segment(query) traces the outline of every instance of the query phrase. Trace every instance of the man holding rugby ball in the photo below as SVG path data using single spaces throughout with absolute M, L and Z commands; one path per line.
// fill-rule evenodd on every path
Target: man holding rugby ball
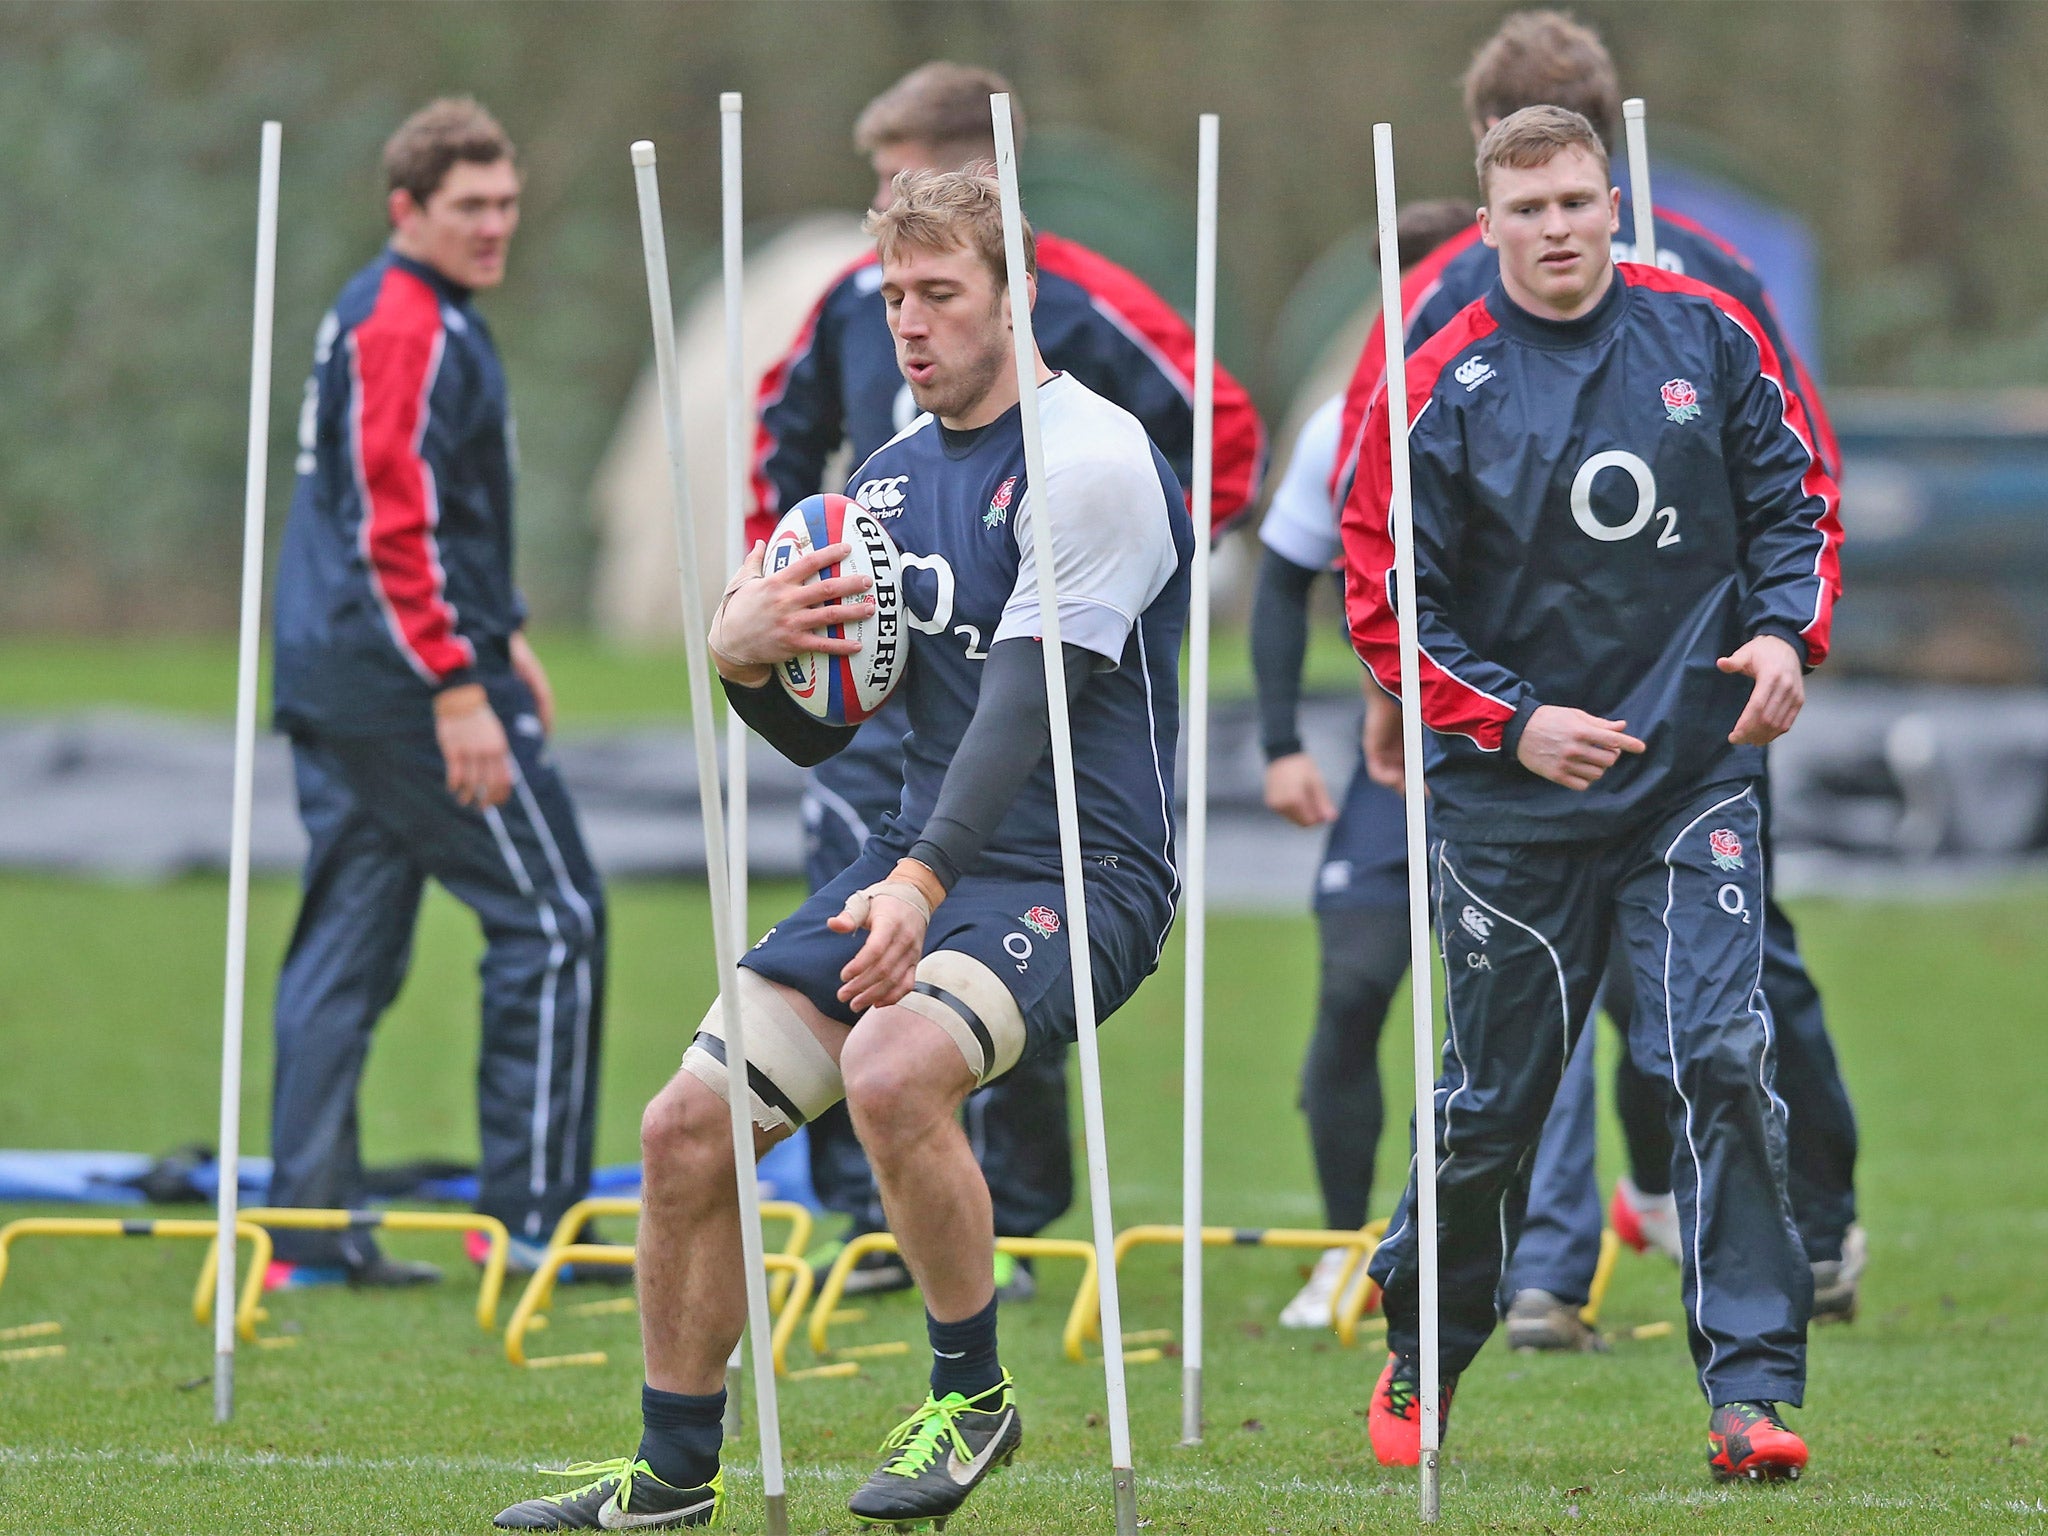
M 844 1097 L 876 1173 L 887 1218 L 925 1300 L 934 1359 L 929 1397 L 886 1441 L 884 1462 L 849 1501 L 853 1515 L 874 1525 L 945 1519 L 1022 1441 L 1014 1388 L 998 1357 L 990 1195 L 957 1114 L 966 1097 L 1032 1053 L 1063 1050 L 1075 1033 L 1031 518 L 1052 515 L 1097 1008 L 1109 1016 L 1154 968 L 1177 898 L 1171 776 L 1178 725 L 1177 669 L 1194 531 L 1175 477 L 1134 416 L 1038 362 L 1049 496 L 1026 484 L 998 188 L 986 175 L 918 170 L 897 176 L 889 207 L 870 216 L 896 357 L 921 413 L 852 478 L 899 477 L 904 502 L 887 526 L 899 549 L 904 620 L 912 632 L 904 797 L 855 860 L 742 958 L 739 1005 L 748 1011 L 747 1087 L 761 1149 Z M 709 1524 L 723 1500 L 719 1460 L 726 1361 L 746 1319 L 723 1044 L 715 1002 L 678 1072 L 645 1112 L 639 1264 L 644 1352 L 643 1437 L 634 1456 L 595 1467 L 585 1487 L 504 1511 L 500 1526 L 547 1529 Z M 808 714 L 775 683 L 774 668 L 804 651 L 846 654 L 855 644 L 819 632 L 866 616 L 863 576 L 811 580 L 851 552 L 833 544 L 764 577 L 759 545 L 735 578 L 712 625 L 711 652 L 738 713 L 785 756 L 809 766 L 840 750 L 855 732 Z

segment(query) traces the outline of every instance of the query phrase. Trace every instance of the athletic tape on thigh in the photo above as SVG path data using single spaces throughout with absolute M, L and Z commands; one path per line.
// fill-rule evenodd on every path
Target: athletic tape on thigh
M 979 960 L 959 951 L 941 950 L 925 956 L 917 966 L 915 988 L 897 1005 L 930 1019 L 950 1036 L 982 1085 L 1010 1070 L 1021 1057 L 1026 1038 L 1024 1022 L 1016 1001 L 999 977 Z
M 745 1023 L 749 1057 L 747 1069 L 753 1122 L 764 1130 L 797 1129 L 844 1097 L 844 1084 L 838 1066 L 772 983 L 743 967 L 738 971 L 738 999 Z M 720 1001 L 714 1000 L 681 1064 L 722 1098 L 728 1097 L 728 1064 Z

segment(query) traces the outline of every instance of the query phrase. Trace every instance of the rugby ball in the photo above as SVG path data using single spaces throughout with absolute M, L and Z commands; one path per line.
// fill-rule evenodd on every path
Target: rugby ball
M 880 518 L 856 502 L 838 494 L 809 496 L 782 516 L 768 544 L 763 572 L 770 575 L 817 549 L 843 543 L 852 547 L 848 557 L 811 577 L 812 582 L 848 573 L 872 578 L 873 615 L 862 621 L 828 627 L 826 634 L 853 638 L 861 648 L 851 656 L 804 652 L 775 668 L 782 687 L 801 708 L 820 721 L 835 725 L 857 725 L 877 713 L 903 676 L 908 659 L 908 634 L 904 625 L 898 553 Z

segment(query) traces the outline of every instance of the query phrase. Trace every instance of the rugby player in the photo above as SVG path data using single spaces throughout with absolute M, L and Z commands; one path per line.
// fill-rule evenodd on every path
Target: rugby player
M 485 936 L 478 1108 L 482 1153 L 478 1207 L 510 1229 L 514 1268 L 532 1269 L 561 1215 L 587 1192 L 594 1138 L 605 979 L 605 903 L 567 792 L 547 751 L 554 703 L 546 674 L 524 634 L 526 607 L 513 575 L 514 435 L 505 375 L 475 296 L 503 282 L 522 187 L 511 141 L 487 111 L 470 99 L 439 99 L 408 118 L 384 147 L 390 243 L 347 283 L 321 323 L 302 413 L 298 478 L 280 555 L 275 604 L 275 725 L 290 737 L 299 809 L 309 840 L 300 910 L 277 986 L 272 1205 L 355 1209 L 366 1201 L 357 1132 L 356 1095 L 374 1027 L 404 982 L 423 885 L 431 876 L 478 915 Z M 409 1284 L 438 1277 L 433 1266 L 385 1257 L 367 1229 L 278 1233 L 273 1283 Z
M 870 216 L 896 357 L 921 412 L 854 474 L 896 483 L 904 499 L 888 527 L 900 550 L 911 644 L 902 804 L 875 829 L 858 858 L 743 957 L 738 1001 L 749 1017 L 745 1085 L 762 1149 L 845 1097 L 878 1179 L 884 1211 L 924 1298 L 933 1357 L 928 1399 L 886 1439 L 883 1462 L 848 1502 L 857 1520 L 884 1525 L 946 1518 L 1022 1441 L 1013 1383 L 999 1360 L 990 1193 L 957 1116 L 967 1097 L 1032 1053 L 1061 1053 L 1076 1033 L 1031 523 L 1052 515 L 1097 1008 L 1111 1015 L 1155 967 L 1177 898 L 1172 801 L 1179 661 L 1194 535 L 1179 483 L 1134 416 L 1038 362 L 1050 495 L 1026 483 L 997 185 L 990 176 L 917 170 L 898 175 L 888 208 Z M 538 1529 L 709 1524 L 724 1500 L 719 1458 L 725 1362 L 746 1321 L 723 1043 L 714 1004 L 675 1076 L 645 1112 L 640 1257 L 644 1434 L 633 1456 L 590 1467 L 584 1487 L 505 1510 L 499 1526 Z M 845 748 L 854 733 L 808 717 L 773 682 L 771 667 L 804 650 L 845 650 L 819 631 L 863 614 L 860 577 L 804 582 L 846 551 L 835 545 L 764 578 L 758 542 L 721 602 L 710 643 L 729 698 L 749 724 L 794 761 L 812 765 Z
M 1808 1455 L 1779 1406 L 1802 1403 L 1812 1280 L 1784 1182 L 1785 1108 L 1773 1089 L 1773 1028 L 1763 990 L 1762 746 L 1791 727 L 1803 701 L 1803 671 L 1824 660 L 1838 578 L 1837 489 L 1762 324 L 1736 299 L 1691 278 L 1611 258 L 1620 209 L 1600 135 L 1579 113 L 1542 105 L 1514 113 L 1486 132 L 1478 151 L 1482 239 L 1499 255 L 1497 282 L 1415 352 L 1408 372 L 1423 723 L 1430 729 L 1431 857 L 1449 1024 L 1434 1115 L 1439 1203 L 1442 1411 L 1495 1322 L 1495 1291 L 1522 1220 L 1535 1141 L 1614 942 L 1623 944 L 1637 987 L 1629 1048 L 1639 1068 L 1668 1080 L 1689 1341 L 1709 1410 L 1709 1465 L 1716 1477 L 1796 1477 Z M 1383 688 L 1398 689 L 1385 389 L 1370 409 L 1343 523 L 1352 639 Z M 1413 1464 L 1419 1457 L 1418 1277 L 1413 1180 L 1370 1270 L 1385 1292 L 1391 1354 L 1370 1402 L 1369 1433 L 1382 1463 Z
M 760 384 L 750 537 L 767 538 L 780 513 L 821 488 L 829 459 L 844 445 L 859 465 L 918 414 L 913 391 L 898 369 L 882 297 L 880 265 L 871 254 L 854 263 L 828 286 L 790 348 Z M 1184 319 L 1135 275 L 1071 240 L 1040 231 L 1035 332 L 1047 362 L 1135 415 L 1183 482 L 1189 484 L 1193 438 L 1194 336 Z M 1001 1082 L 969 1099 L 968 1128 L 994 1199 L 996 1231 L 1007 1236 L 1032 1236 L 1069 1209 L 1073 1190 L 1065 1060 L 1053 1053 L 1023 1062 Z M 935 60 L 914 69 L 868 104 L 854 125 L 854 145 L 876 173 L 873 207 L 887 208 L 897 172 L 907 169 L 960 170 L 995 159 L 988 98 L 1012 89 L 1003 76 L 982 68 Z M 851 745 L 811 772 L 803 803 L 806 879 L 815 892 L 852 864 L 873 828 L 899 807 L 904 777 L 905 705 L 897 700 L 862 729 Z M 1258 491 L 1265 453 L 1264 427 L 1244 389 L 1221 367 L 1216 370 L 1213 523 L 1218 532 L 1246 510 Z M 851 1217 L 847 1238 L 884 1225 L 874 1182 L 843 1105 L 819 1117 L 806 1131 L 813 1184 L 823 1205 Z M 910 1283 L 898 1254 L 868 1254 L 848 1277 L 849 1294 L 898 1288 Z M 848 490 L 885 521 L 896 516 L 901 488 L 887 476 L 866 476 Z M 1028 1262 L 996 1257 L 1005 1300 L 1024 1299 L 1034 1287 Z M 837 1255 L 837 1241 L 815 1251 L 820 1264 Z
M 1792 922 L 1767 889 L 1764 904 L 1766 955 L 1763 985 L 1778 1029 L 1781 1092 L 1789 1116 L 1788 1156 L 1794 1212 L 1815 1277 L 1815 1322 L 1853 1320 L 1866 1248 L 1853 1190 L 1858 1130 L 1817 989 L 1803 964 Z M 1600 1239 L 1592 1140 L 1593 1084 L 1584 1071 L 1569 1074 L 1536 1164 L 1529 1229 L 1507 1277 L 1509 1324 L 1518 1347 L 1581 1348 L 1595 1342 L 1578 1318 L 1597 1263 Z M 1463 80 L 1463 105 L 1475 144 L 1496 121 L 1522 108 L 1542 104 L 1565 106 L 1588 118 L 1611 153 L 1621 122 L 1616 66 L 1595 30 L 1557 11 L 1512 12 L 1475 53 Z M 1675 1253 L 1676 1225 L 1670 1170 L 1674 1149 L 1665 1128 L 1667 1086 L 1634 1070 L 1625 1053 L 1615 1073 L 1615 1097 L 1629 1153 L 1630 1175 L 1617 1182 L 1610 1223 L 1631 1246 Z M 1758 274 L 1731 244 L 1681 214 L 1655 211 L 1658 266 L 1711 284 L 1741 302 L 1757 319 L 1799 396 L 1824 467 L 1839 478 L 1840 459 L 1822 396 L 1781 328 Z M 1411 351 L 1494 283 L 1500 262 L 1472 225 L 1405 277 L 1403 305 Z M 1373 328 L 1348 391 L 1341 433 L 1347 448 L 1336 475 L 1347 485 L 1357 431 L 1384 369 L 1381 334 Z M 1603 1007 L 1624 1033 L 1634 1001 L 1624 967 L 1617 966 L 1605 989 Z M 1633 261 L 1633 213 L 1624 191 L 1616 260 Z M 1398 753 L 1399 720 L 1389 705 L 1381 714 L 1379 737 Z M 1767 776 L 1761 789 L 1767 842 L 1770 804 Z M 1381 781 L 1398 783 L 1398 766 L 1380 770 Z

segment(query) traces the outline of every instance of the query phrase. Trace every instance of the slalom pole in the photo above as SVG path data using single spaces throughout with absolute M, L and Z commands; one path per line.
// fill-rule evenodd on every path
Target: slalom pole
M 747 1062 L 742 1012 L 737 1001 L 737 948 L 709 674 L 706 632 L 686 474 L 675 332 L 654 145 L 645 139 L 631 145 L 653 329 L 661 411 L 668 453 L 688 663 L 688 677 L 722 1018 L 729 1060 Z M 788 1536 L 788 1522 L 751 1118 L 744 1074 L 736 1065 L 728 1089 L 759 1432 L 768 1536 Z
M 1623 103 L 1626 142 L 1628 151 L 1635 240 L 1635 262 L 1653 266 L 1657 265 L 1657 248 L 1645 119 L 1646 104 L 1642 98 L 1628 98 Z
M 742 95 L 734 91 L 720 94 L 721 145 L 722 277 L 726 356 L 725 464 L 726 569 L 736 570 L 745 557 L 744 498 L 748 467 L 746 432 L 749 416 L 745 392 L 742 313 L 743 282 Z M 726 724 L 727 785 L 731 895 L 737 944 L 745 946 L 749 929 L 749 826 L 748 730 L 736 711 L 728 706 Z M 736 1434 L 743 1421 L 744 1341 L 739 1341 L 729 1360 L 730 1385 L 726 1413 L 727 1430 Z
M 215 1295 L 214 1415 L 216 1423 L 227 1423 L 234 1413 L 235 1303 L 241 1076 L 245 1006 L 253 772 L 264 571 L 265 512 L 282 124 L 266 120 L 261 131 L 245 499 L 222 1048 L 217 1207 L 219 1259 Z
M 1217 208 L 1218 116 L 1210 112 L 1199 117 L 1192 502 L 1194 533 L 1190 596 L 1189 746 L 1185 934 L 1182 1271 L 1183 1285 L 1183 1372 L 1181 1444 L 1194 1446 L 1202 1440 L 1204 1155 L 1206 904 L 1209 709 L 1211 520 L 1213 515 L 1213 418 Z
M 1391 516 L 1395 545 L 1402 710 L 1413 1027 L 1420 1334 L 1420 1514 L 1424 1523 L 1437 1521 L 1440 1510 L 1440 1394 L 1437 1181 L 1434 1088 L 1434 978 L 1430 945 L 1429 896 L 1410 466 L 1407 442 L 1409 425 L 1391 124 L 1377 123 L 1373 132 L 1391 463 Z
M 1097 1256 L 1116 1532 L 1121 1536 L 1136 1536 L 1137 1522 L 1103 1106 L 1070 725 L 1065 683 L 1048 482 L 1038 407 L 1035 341 L 1031 317 L 1010 99 L 1006 93 L 991 95 L 1026 470 L 1027 493 L 1034 498 L 1033 535 L 1061 854 L 1083 1098 L 1083 1123 L 1094 1242 Z

